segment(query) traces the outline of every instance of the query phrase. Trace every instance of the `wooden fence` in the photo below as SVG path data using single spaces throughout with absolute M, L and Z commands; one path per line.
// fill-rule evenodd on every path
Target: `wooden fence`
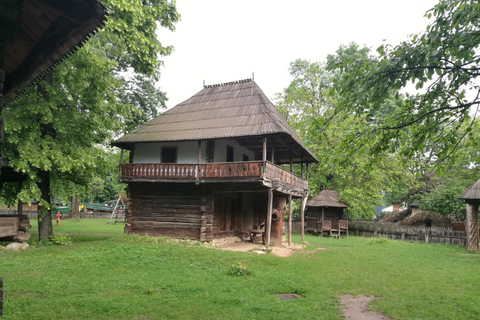
M 466 231 L 453 231 L 452 228 L 441 228 L 435 227 L 429 228 L 425 227 L 403 226 L 393 223 L 366 222 L 354 221 L 348 221 L 349 234 L 351 235 L 367 237 L 385 237 L 389 239 L 416 242 L 437 243 L 444 244 L 448 243 L 454 245 L 462 246 L 466 247 Z M 292 222 L 292 232 L 301 233 L 301 222 Z M 288 223 L 284 222 L 284 233 L 288 228 Z
M 453 231 L 452 228 L 442 228 L 434 227 L 430 228 L 426 227 L 403 226 L 393 223 L 365 222 L 355 221 L 349 221 L 349 233 L 352 235 L 368 237 L 385 237 L 394 240 L 401 240 L 414 242 L 437 243 L 444 244 L 448 243 L 453 245 L 466 246 L 466 231 Z

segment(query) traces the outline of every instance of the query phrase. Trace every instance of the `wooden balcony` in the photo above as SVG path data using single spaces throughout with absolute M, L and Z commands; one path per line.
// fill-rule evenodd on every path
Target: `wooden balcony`
M 270 182 L 275 181 L 297 188 L 304 189 L 308 189 L 308 182 L 296 176 L 292 173 L 270 162 L 256 161 L 251 161 L 247 162 L 212 163 L 190 164 L 121 164 L 119 182 L 139 182 L 143 181 L 148 182 L 192 182 L 207 183 L 209 182 L 264 181 Z

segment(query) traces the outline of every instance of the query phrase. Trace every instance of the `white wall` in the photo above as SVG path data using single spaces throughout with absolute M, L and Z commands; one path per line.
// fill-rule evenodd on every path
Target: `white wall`
M 148 143 L 136 143 L 135 145 L 133 163 L 160 163 L 161 153 L 161 147 L 177 147 L 177 163 L 197 163 L 198 147 L 198 141 L 187 141 L 185 142 L 170 142 Z M 241 146 L 236 142 L 232 140 L 215 140 L 215 147 L 214 162 L 226 162 L 227 145 L 228 145 L 234 148 L 234 161 L 243 161 L 243 154 L 247 155 L 250 161 L 254 161 L 254 153 Z M 201 146 L 201 162 L 205 164 L 206 145 L 206 141 L 202 141 Z

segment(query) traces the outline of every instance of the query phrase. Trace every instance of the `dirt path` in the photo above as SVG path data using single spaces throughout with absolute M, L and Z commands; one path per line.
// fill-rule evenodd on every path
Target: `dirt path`
M 348 294 L 341 297 L 341 309 L 344 315 L 346 320 L 391 320 L 380 313 L 373 311 L 367 310 L 367 304 L 372 300 L 376 298 L 372 296 L 369 297 L 361 295 L 356 297 Z

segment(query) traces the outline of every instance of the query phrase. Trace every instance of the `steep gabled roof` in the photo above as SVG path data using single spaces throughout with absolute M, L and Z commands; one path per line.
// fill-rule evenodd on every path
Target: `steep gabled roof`
M 0 0 L 0 43 L 5 43 L 4 47 L 0 46 L 0 69 L 5 70 L 5 77 L 3 91 L 4 98 L 3 102 L 5 106 L 13 101 L 53 67 L 60 63 L 66 57 L 80 47 L 105 21 L 106 10 L 98 0 L 74 0 L 50 1 L 26 0 L 20 1 Z
M 348 207 L 344 202 L 340 201 L 339 196 L 334 190 L 322 190 L 321 192 L 309 200 L 307 202 L 307 206 L 310 207 L 335 207 L 346 208 Z
M 235 139 L 242 138 L 245 144 L 261 146 L 259 141 L 252 142 L 255 138 L 274 135 L 280 144 L 275 146 L 275 157 L 283 152 L 283 163 L 287 162 L 287 151 L 291 150 L 299 156 L 303 156 L 306 162 L 318 162 L 310 151 L 303 147 L 303 142 L 276 109 L 272 102 L 268 99 L 258 85 L 250 79 L 216 85 L 209 85 L 185 101 L 132 131 L 116 141 L 115 145 L 128 149 L 131 144 L 141 142 L 191 141 L 196 140 L 225 139 Z

